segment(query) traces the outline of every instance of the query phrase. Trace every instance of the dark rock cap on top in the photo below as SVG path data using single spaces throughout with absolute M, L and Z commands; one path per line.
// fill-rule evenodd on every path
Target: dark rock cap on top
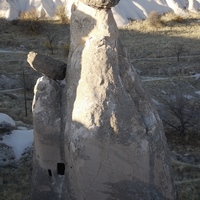
M 112 7 L 113 7 L 118 4 L 120 0 L 79 0 L 81 1 L 85 4 L 89 6 L 101 9 L 108 9 Z

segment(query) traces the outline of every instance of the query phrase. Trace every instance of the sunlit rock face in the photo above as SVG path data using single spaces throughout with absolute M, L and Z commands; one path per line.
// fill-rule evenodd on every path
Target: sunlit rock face
M 33 179 L 31 200 L 118 200 L 170 200 L 177 199 L 172 179 L 170 167 L 170 157 L 161 121 L 149 97 L 143 88 L 134 69 L 130 64 L 125 51 L 118 38 L 118 30 L 111 9 L 97 8 L 89 6 L 79 0 L 72 8 L 70 46 L 66 75 L 66 83 L 63 89 L 60 82 L 44 76 L 36 83 L 33 108 L 34 130 L 35 139 L 34 144 L 34 150 Z
M 66 109 L 65 146 L 66 160 L 68 167 L 70 186 L 74 199 L 120 200 L 139 199 L 175 199 L 175 192 L 170 171 L 169 151 L 167 145 L 161 121 L 147 94 L 142 87 L 140 82 L 134 69 L 130 64 L 124 51 L 122 46 L 118 40 L 118 31 L 111 10 L 99 9 L 95 9 L 80 2 L 72 8 L 71 29 L 71 42 L 68 66 L 66 77 L 67 81 L 65 95 L 67 95 L 67 99 L 65 103 Z

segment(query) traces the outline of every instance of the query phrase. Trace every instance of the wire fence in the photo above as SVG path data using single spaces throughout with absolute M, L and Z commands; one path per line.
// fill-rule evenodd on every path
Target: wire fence
M 28 113 L 27 102 L 27 91 L 33 90 L 33 88 L 35 84 L 36 79 L 38 78 L 34 72 L 25 72 L 25 70 L 22 70 L 20 74 L 20 72 L 16 73 L 7 73 L 3 72 L 2 74 L 0 71 L 0 76 L 2 79 L 2 75 L 6 77 L 8 79 L 5 82 L 9 81 L 10 78 L 11 80 L 13 75 L 14 76 L 13 79 L 14 83 L 9 86 L 13 87 L 15 88 L 10 88 L 8 87 L 8 83 L 4 83 L 4 87 L 7 89 L 0 89 L 0 93 L 7 93 L 21 91 L 23 92 L 24 106 L 25 115 L 27 118 Z M 15 80 L 17 75 L 18 76 L 19 76 L 17 81 Z M 10 75 L 11 77 L 9 77 Z M 19 87 L 16 87 L 17 86 Z

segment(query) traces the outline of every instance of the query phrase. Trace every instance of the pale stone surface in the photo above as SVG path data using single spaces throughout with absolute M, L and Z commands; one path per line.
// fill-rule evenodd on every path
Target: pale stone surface
M 32 52 L 29 52 L 27 59 L 27 61 L 34 70 L 39 72 L 46 76 L 55 80 L 63 80 L 65 77 L 66 66 L 68 66 L 64 62 L 57 60 L 54 59 L 49 56 L 48 56 L 31 51 Z
M 61 131 L 61 107 L 60 103 L 61 97 L 61 90 L 59 84 L 55 81 L 46 77 L 41 77 L 37 82 L 35 88 L 35 94 L 33 104 L 33 116 L 34 130 L 35 144 L 36 154 L 40 156 L 37 159 L 40 164 L 40 166 L 44 168 L 53 167 L 55 162 L 60 159 L 61 156 L 59 151 L 60 147 L 59 146 L 62 138 Z M 44 161 L 48 159 L 48 164 Z
M 59 83 L 47 77 L 41 77 L 36 84 L 34 93 L 35 93 L 33 104 L 33 113 L 34 135 L 34 142 L 33 173 L 33 183 L 32 185 L 33 191 L 31 195 L 31 199 L 38 200 L 38 199 L 49 200 L 57 200 L 60 193 L 60 184 L 63 180 L 63 177 L 57 176 L 57 163 L 63 163 L 63 137 L 61 129 L 61 89 Z
M 56 200 L 144 200 L 175 200 L 176 196 L 171 174 L 170 155 L 163 129 L 162 123 L 150 99 L 143 88 L 134 69 L 130 64 L 124 49 L 118 39 L 118 30 L 110 9 L 97 9 L 89 6 L 79 1 L 72 9 L 70 50 L 68 60 L 68 66 L 66 74 L 66 84 L 64 89 L 55 81 L 44 77 L 36 83 L 35 97 L 33 109 L 35 140 L 33 183 L 31 199 Z M 56 170 L 56 166 L 59 162 L 65 166 L 65 172 L 61 176 Z M 48 174 L 51 169 L 52 175 Z
M 129 63 L 126 54 L 118 40 L 118 33 L 117 28 L 110 10 L 100 10 L 89 7 L 79 2 L 72 12 L 71 27 L 71 39 L 69 59 L 67 74 L 67 100 L 66 104 L 67 112 L 67 119 L 65 135 L 65 144 L 66 160 L 70 167 L 69 172 L 69 178 L 74 199 L 116 200 L 149 199 L 175 199 L 175 192 L 170 170 L 170 157 L 161 121 L 150 99 L 142 87 L 134 69 Z

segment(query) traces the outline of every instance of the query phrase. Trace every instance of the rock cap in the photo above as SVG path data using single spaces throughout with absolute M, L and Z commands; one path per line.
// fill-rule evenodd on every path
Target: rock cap
M 85 4 L 92 7 L 100 9 L 110 9 L 112 7 L 116 6 L 119 2 L 121 0 L 79 0 L 81 1 Z

